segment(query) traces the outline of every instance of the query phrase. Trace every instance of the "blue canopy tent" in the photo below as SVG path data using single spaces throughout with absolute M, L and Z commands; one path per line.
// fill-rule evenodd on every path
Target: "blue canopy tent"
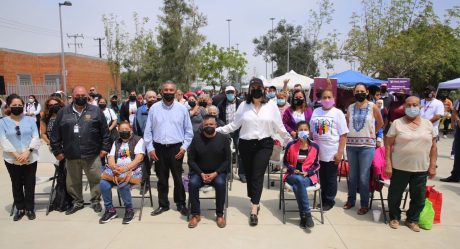
M 337 82 L 338 86 L 350 87 L 353 86 L 358 83 L 363 83 L 367 85 L 379 85 L 385 82 L 385 81 L 380 80 L 372 78 L 361 73 L 356 71 L 350 70 L 349 70 L 333 75 L 329 76 L 329 78 L 333 78 L 337 79 Z

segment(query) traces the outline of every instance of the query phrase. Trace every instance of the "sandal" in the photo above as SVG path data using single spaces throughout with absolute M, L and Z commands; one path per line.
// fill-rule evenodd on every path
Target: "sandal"
M 360 208 L 357 213 L 359 215 L 365 215 L 367 212 L 368 214 L 369 208 Z
M 347 210 L 352 208 L 355 206 L 350 204 L 351 203 L 346 203 L 343 207 L 343 209 Z

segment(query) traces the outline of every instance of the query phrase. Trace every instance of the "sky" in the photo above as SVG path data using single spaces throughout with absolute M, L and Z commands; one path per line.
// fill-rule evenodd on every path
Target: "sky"
M 200 11 L 207 16 L 208 25 L 200 31 L 206 36 L 206 42 L 210 42 L 226 48 L 229 40 L 227 19 L 233 19 L 230 23 L 230 38 L 231 46 L 238 44 L 239 50 L 247 54 L 248 64 L 246 70 L 248 77 L 271 74 L 271 65 L 266 72 L 266 65 L 261 56 L 254 56 L 254 49 L 253 38 L 263 36 L 271 27 L 270 17 L 275 18 L 275 26 L 277 21 L 284 19 L 293 24 L 305 26 L 308 21 L 308 14 L 310 9 L 317 9 L 317 0 L 194 0 Z M 59 13 L 58 1 L 52 0 L 1 0 L 0 17 L 0 47 L 38 53 L 60 52 Z M 132 18 L 133 12 L 150 19 L 149 25 L 153 30 L 158 24 L 158 17 L 161 13 L 162 0 L 73 0 L 71 7 L 62 6 L 62 15 L 64 39 L 64 48 L 66 52 L 74 52 L 74 47 L 66 44 L 73 43 L 73 39 L 68 39 L 65 35 L 83 34 L 84 38 L 77 39 L 77 43 L 82 43 L 82 47 L 77 49 L 77 53 L 93 56 L 98 56 L 98 41 L 93 39 L 104 36 L 102 15 L 113 13 L 121 20 L 125 20 L 128 33 L 134 33 Z M 361 0 L 332 0 L 335 10 L 332 23 L 321 31 L 322 37 L 334 29 L 338 31 L 343 39 L 350 28 L 350 17 L 353 12 L 361 13 Z M 460 1 L 436 0 L 434 6 L 436 13 L 441 16 L 445 14 L 445 9 L 460 5 Z M 319 69 L 321 75 L 337 73 L 350 69 L 350 65 L 343 61 L 335 61 L 333 70 L 326 71 L 323 67 Z

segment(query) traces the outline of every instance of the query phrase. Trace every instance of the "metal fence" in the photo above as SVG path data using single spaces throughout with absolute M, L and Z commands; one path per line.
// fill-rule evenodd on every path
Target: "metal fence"
M 15 83 L 11 84 L 6 84 L 6 93 L 7 95 L 15 93 L 22 97 L 26 101 L 29 95 L 34 95 L 42 106 L 48 97 L 53 93 L 61 89 L 58 82 L 52 83 L 48 82 L 46 83 L 36 83 L 24 85 Z

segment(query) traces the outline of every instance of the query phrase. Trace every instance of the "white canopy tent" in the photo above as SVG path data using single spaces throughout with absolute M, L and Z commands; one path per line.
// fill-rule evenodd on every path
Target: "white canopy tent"
M 267 86 L 274 86 L 279 90 L 283 89 L 285 79 L 289 79 L 288 88 L 289 89 L 293 89 L 295 84 L 301 84 L 302 88 L 307 91 L 309 91 L 311 87 L 311 85 L 314 81 L 313 79 L 303 75 L 299 74 L 292 70 L 291 71 L 281 76 L 274 78 L 273 79 L 269 81 Z
M 448 81 L 444 82 L 443 82 L 438 85 L 438 89 L 460 89 L 460 78 L 459 78 Z

